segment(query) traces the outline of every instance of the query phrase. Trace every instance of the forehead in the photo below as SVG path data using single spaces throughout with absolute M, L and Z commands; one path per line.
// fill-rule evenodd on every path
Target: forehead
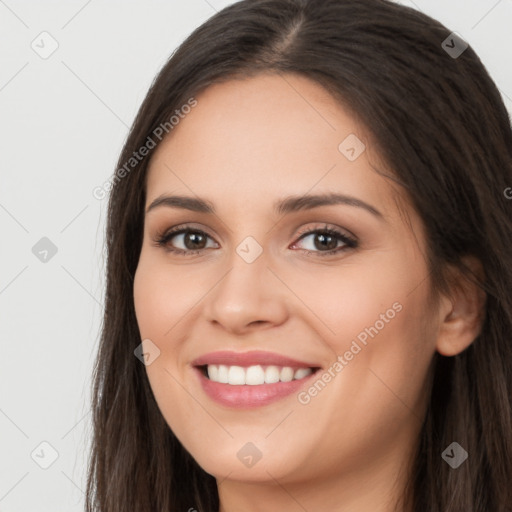
M 357 196 L 388 215 L 395 206 L 390 184 L 371 167 L 378 160 L 373 153 L 370 161 L 371 146 L 363 127 L 319 84 L 299 75 L 262 74 L 251 78 L 232 80 L 210 86 L 196 97 L 197 105 L 186 114 L 156 150 L 150 165 L 147 184 L 147 205 L 159 194 L 178 192 L 211 198 L 218 205 L 263 207 L 268 197 L 269 206 L 278 197 L 296 194 L 336 192 Z M 347 158 L 346 148 L 354 146 L 357 158 Z

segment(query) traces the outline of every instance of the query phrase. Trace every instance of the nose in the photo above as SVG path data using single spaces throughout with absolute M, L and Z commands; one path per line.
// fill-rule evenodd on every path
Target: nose
M 264 251 L 255 261 L 248 263 L 233 250 L 233 255 L 228 264 L 227 270 L 211 291 L 206 298 L 205 311 L 208 321 L 231 333 L 242 334 L 258 329 L 264 329 L 279 325 L 286 321 L 289 313 L 286 299 L 287 289 L 268 266 L 269 262 Z

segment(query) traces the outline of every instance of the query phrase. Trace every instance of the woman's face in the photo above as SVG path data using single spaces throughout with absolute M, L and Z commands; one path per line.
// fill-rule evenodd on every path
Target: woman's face
M 424 412 L 426 379 L 434 351 L 439 323 L 435 315 L 428 316 L 430 281 L 425 257 L 426 249 L 422 222 L 408 205 L 409 226 L 388 181 L 371 168 L 378 160 L 360 126 L 321 86 L 303 77 L 289 75 L 266 75 L 214 85 L 205 90 L 154 153 L 149 170 L 143 244 L 134 285 L 136 315 L 145 349 L 150 355 L 146 369 L 159 408 L 177 438 L 207 472 L 221 479 L 279 482 L 322 481 L 335 474 L 366 477 L 397 467 L 414 443 Z M 159 238 L 173 228 L 188 229 L 158 244 Z M 341 202 L 324 201 L 326 195 L 339 195 Z M 204 366 L 209 364 L 211 380 L 204 375 Z

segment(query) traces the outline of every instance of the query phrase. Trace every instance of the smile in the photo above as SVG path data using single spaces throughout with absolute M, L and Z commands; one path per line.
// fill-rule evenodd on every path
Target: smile
M 320 369 L 320 365 L 304 361 L 300 361 L 283 355 L 267 352 L 258 351 L 244 352 L 221 351 L 204 355 L 194 360 L 191 365 L 198 379 L 203 392 L 212 400 L 218 404 L 231 408 L 245 409 L 264 406 L 299 392 L 306 382 Z

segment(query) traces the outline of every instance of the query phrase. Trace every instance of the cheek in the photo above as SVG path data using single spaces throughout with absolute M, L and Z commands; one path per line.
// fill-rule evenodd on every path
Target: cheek
M 367 273 L 361 276 L 352 276 L 343 280 L 347 287 L 339 306 L 326 321 L 331 323 L 336 334 L 331 336 L 333 349 L 342 356 L 346 365 L 343 371 L 344 377 L 335 384 L 338 395 L 346 404 L 350 403 L 360 422 L 370 425 L 380 421 L 382 429 L 389 422 L 406 417 L 412 409 L 420 415 L 425 393 L 425 382 L 430 363 L 435 352 L 435 342 L 436 324 L 427 318 L 428 280 L 424 280 L 426 270 L 422 265 L 414 266 L 410 261 L 386 266 L 367 266 Z M 359 404 L 367 404 L 368 408 L 360 408 Z
M 364 263 L 360 261 L 357 265 L 340 265 L 339 270 L 328 269 L 318 270 L 314 273 L 304 273 L 300 286 L 297 277 L 293 290 L 301 290 L 298 294 L 309 307 L 301 309 L 307 317 L 306 322 L 320 333 L 324 342 L 331 349 L 333 365 L 337 356 L 342 356 L 348 371 L 341 370 L 347 377 L 343 384 L 342 395 L 349 389 L 352 395 L 364 393 L 366 401 L 373 401 L 373 397 L 383 398 L 378 391 L 379 386 L 388 394 L 382 381 L 375 383 L 379 378 L 398 394 L 404 392 L 409 403 L 415 403 L 420 397 L 425 376 L 435 351 L 436 324 L 427 318 L 427 302 L 429 294 L 429 280 L 425 278 L 428 274 L 424 260 L 405 251 L 390 253 L 376 253 Z
M 183 380 L 183 376 L 178 370 L 180 363 L 180 322 L 198 300 L 193 301 L 194 288 L 179 282 L 179 272 L 160 262 L 143 251 L 134 278 L 134 306 L 141 339 L 149 339 L 159 349 L 159 355 L 146 368 L 148 379 L 159 408 L 171 428 L 181 433 L 183 424 L 188 425 L 194 424 L 192 411 L 182 405 L 188 398 L 180 384 Z M 173 414 L 176 410 L 181 410 L 179 415 Z M 172 426 L 168 420 L 173 420 Z
M 338 268 L 333 266 L 310 268 L 302 271 L 282 269 L 281 276 L 296 293 L 306 307 L 298 303 L 295 312 L 301 311 L 308 316 L 308 323 L 319 328 L 323 336 L 331 341 L 333 348 L 339 351 L 344 349 L 346 342 L 356 337 L 368 329 L 372 332 L 385 330 L 401 316 L 412 316 L 416 320 L 421 317 L 420 313 L 424 308 L 426 282 L 421 285 L 426 273 L 424 262 L 417 260 L 412 262 L 406 257 L 400 257 L 400 251 L 375 252 L 367 257 L 340 264 Z
M 197 302 L 199 298 L 199 287 L 190 284 L 195 281 L 180 279 L 180 270 L 164 264 L 142 254 L 134 279 L 134 304 L 138 326 L 142 338 L 148 338 L 158 340 L 166 339 L 179 321 L 184 318 Z

